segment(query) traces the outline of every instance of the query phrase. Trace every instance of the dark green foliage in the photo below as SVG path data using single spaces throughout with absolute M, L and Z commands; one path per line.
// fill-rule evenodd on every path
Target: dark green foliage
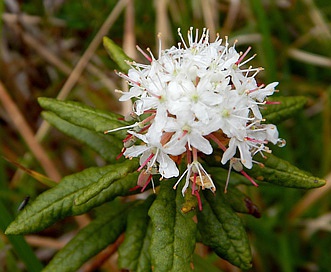
M 222 194 L 213 195 L 210 191 L 206 191 L 202 202 L 204 207 L 202 212 L 198 213 L 198 228 L 202 238 L 202 242 L 210 247 L 221 257 L 227 260 L 233 264 L 243 269 L 247 269 L 251 267 L 251 255 L 250 248 L 245 230 L 240 219 L 228 204 Z
M 47 98 L 40 98 L 39 103 L 44 110 L 43 117 L 62 132 L 82 142 L 111 164 L 106 166 L 89 168 L 81 172 L 64 177 L 59 184 L 43 193 L 21 212 L 6 230 L 6 234 L 21 234 L 40 231 L 68 216 L 83 214 L 101 206 L 101 210 L 108 210 L 103 214 L 97 211 L 95 219 L 83 229 L 61 250 L 55 256 L 44 271 L 75 271 L 90 258 L 115 241 L 126 229 L 125 239 L 119 249 L 119 267 L 135 271 L 192 271 L 194 267 L 194 252 L 197 240 L 211 248 L 218 256 L 243 269 L 249 269 L 252 264 L 251 250 L 243 223 L 235 212 L 251 214 L 256 217 L 260 216 L 259 210 L 252 200 L 234 186 L 240 184 L 250 184 L 245 178 L 237 173 L 232 173 L 231 184 L 226 195 L 222 191 L 228 172 L 220 167 L 218 157 L 207 161 L 206 166 L 220 189 L 214 195 L 209 191 L 200 192 L 203 210 L 199 212 L 197 199 L 188 194 L 183 196 L 181 190 L 183 182 L 174 191 L 173 186 L 176 180 L 172 179 L 161 181 L 156 193 L 143 200 L 123 202 L 113 199 L 140 192 L 129 190 L 136 186 L 139 173 L 136 170 L 138 166 L 137 160 L 116 161 L 115 156 L 120 152 L 125 134 L 121 131 L 104 136 L 103 131 L 129 125 L 129 123 L 119 120 L 119 115 L 95 109 L 77 102 L 63 101 Z M 262 185 L 266 182 L 282 186 L 308 189 L 323 186 L 324 180 L 314 177 L 283 160 L 267 153 L 266 158 L 257 158 L 263 165 L 256 164 L 248 173 Z M 279 97 L 280 105 L 269 105 L 264 113 L 268 122 L 277 123 L 289 117 L 306 103 L 306 99 L 302 97 Z M 104 43 L 114 61 L 120 63 L 126 58 L 124 54 L 110 39 L 105 39 Z M 128 66 L 121 66 L 121 70 L 126 70 Z M 80 247 L 85 249 L 77 251 Z
M 86 212 L 93 208 L 113 199 L 117 196 L 129 194 L 129 189 L 135 186 L 137 177 L 136 173 L 129 173 L 134 170 L 138 165 L 133 161 L 127 161 L 121 164 L 102 167 L 93 167 L 76 174 L 71 175 L 64 178 L 61 183 L 45 192 L 36 198 L 32 205 L 27 206 L 17 217 L 15 221 L 6 229 L 6 234 L 19 234 L 39 231 L 49 226 L 59 220 L 67 216 L 78 215 Z M 91 195 L 89 200 L 84 203 L 75 204 L 76 199 L 92 184 L 99 182 L 106 175 L 110 175 L 114 181 L 109 187 L 101 189 L 98 195 Z
M 124 229 L 128 211 L 132 204 L 121 204 L 117 201 L 115 201 L 106 207 L 109 208 L 98 216 L 86 227 L 79 231 L 75 237 L 60 251 L 56 254 L 52 260 L 43 271 L 65 271 L 63 272 L 75 271 L 86 261 L 90 258 L 95 255 L 110 244 L 114 242 L 123 231 Z
M 265 109 L 265 110 L 262 111 L 263 116 L 267 121 L 269 123 L 277 124 L 289 118 L 294 115 L 297 111 L 301 110 L 307 101 L 307 98 L 301 96 L 298 96 L 294 97 L 272 97 L 267 100 L 271 101 L 278 102 L 281 104 L 271 105 L 267 105 Z
M 43 118 L 55 127 L 72 138 L 76 139 L 92 149 L 99 154 L 108 162 L 115 162 L 117 156 L 120 152 L 121 140 L 117 138 L 113 135 L 104 135 L 100 133 L 92 131 L 83 127 L 77 126 L 61 118 L 54 113 L 46 111 L 42 113 Z
M 135 271 L 147 271 L 151 270 L 151 264 L 149 250 L 150 243 L 151 237 L 151 229 L 152 231 L 150 220 L 147 213 L 149 209 L 155 198 L 155 195 L 151 195 L 145 201 L 131 209 L 128 214 L 125 239 L 119 248 L 119 266 L 124 269 L 127 269 Z
M 252 169 L 246 171 L 259 180 L 287 187 L 299 188 L 304 189 L 316 188 L 325 185 L 325 180 L 315 177 L 308 173 L 303 171 L 292 165 L 288 162 L 284 160 L 278 158 L 271 154 L 266 154 L 265 158 L 257 157 L 257 160 L 263 163 L 263 165 L 254 165 Z
M 193 266 L 192 259 L 195 246 L 195 240 L 197 227 L 192 218 L 195 213 L 194 211 L 184 214 L 181 210 L 182 205 L 184 202 L 180 187 L 175 190 L 173 188 L 174 180 L 168 180 L 161 183 L 159 192 L 157 197 L 148 213 L 151 218 L 152 224 L 152 236 L 150 248 L 151 260 L 154 271 L 192 271 Z

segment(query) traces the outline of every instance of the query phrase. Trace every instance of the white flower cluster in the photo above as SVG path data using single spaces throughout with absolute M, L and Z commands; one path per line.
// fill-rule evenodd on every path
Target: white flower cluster
M 226 38 L 224 46 L 218 36 L 214 42 L 209 42 L 209 31 L 204 29 L 200 37 L 197 29 L 194 35 L 192 27 L 188 32 L 188 44 L 179 32 L 181 43 L 166 50 L 160 50 L 158 58 L 144 54 L 149 61 L 148 65 L 136 63 L 129 63 L 131 67 L 127 75 L 118 74 L 129 82 L 130 88 L 128 92 L 122 92 L 121 102 L 134 98 L 134 112 L 137 122 L 133 125 L 128 127 L 128 136 L 124 141 L 124 148 L 123 152 L 126 157 L 140 157 L 140 169 L 144 178 L 156 173 L 165 178 L 178 177 L 179 173 L 177 166 L 178 160 L 186 155 L 188 167 L 179 180 L 186 174 L 186 183 L 183 189 L 183 193 L 192 182 L 192 194 L 196 186 L 216 190 L 212 180 L 198 160 L 199 152 L 208 155 L 214 151 L 210 141 L 214 141 L 223 151 L 221 163 L 225 165 L 228 161 L 238 171 L 235 166 L 241 171 L 243 165 L 247 168 L 251 168 L 254 154 L 261 151 L 270 152 L 266 145 L 269 141 L 275 144 L 279 141 L 277 127 L 271 124 L 263 124 L 264 120 L 260 111 L 260 106 L 265 104 L 266 97 L 273 94 L 278 83 L 274 82 L 266 86 L 257 84 L 255 77 L 262 68 L 241 68 L 253 57 L 244 61 L 249 49 L 244 53 L 238 53 L 234 45 L 230 47 Z

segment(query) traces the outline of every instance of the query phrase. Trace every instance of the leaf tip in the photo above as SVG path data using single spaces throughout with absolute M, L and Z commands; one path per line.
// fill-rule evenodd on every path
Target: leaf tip
M 325 185 L 326 185 L 326 180 L 318 178 L 315 177 L 313 180 L 314 189 L 315 188 L 321 187 Z
M 106 36 L 104 36 L 102 40 L 103 44 L 103 45 L 108 52 L 109 53 L 111 52 L 112 40 Z
M 37 100 L 39 104 L 40 105 L 41 105 L 44 99 L 44 97 L 38 97 Z
M 11 223 L 7 228 L 4 233 L 6 235 L 16 235 L 21 234 L 20 229 L 16 223 L 15 225 L 15 221 Z

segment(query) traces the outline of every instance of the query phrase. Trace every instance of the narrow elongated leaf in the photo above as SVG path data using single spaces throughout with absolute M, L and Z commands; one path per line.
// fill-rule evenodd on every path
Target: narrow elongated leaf
M 240 183 L 248 184 L 252 183 L 248 180 L 242 175 L 232 170 L 230 177 L 230 181 L 229 186 L 227 190 L 227 193 L 223 194 L 224 198 L 234 211 L 241 213 L 245 213 L 250 214 L 257 218 L 260 217 L 260 213 L 258 207 L 254 204 L 250 198 L 234 186 L 232 185 L 242 184 Z M 208 167 L 207 171 L 211 176 L 217 187 L 218 193 L 223 193 L 228 173 L 228 170 L 224 169 L 220 167 Z
M 162 182 L 161 181 L 160 190 L 157 197 L 149 211 L 149 215 L 152 221 L 152 237 L 150 250 L 153 269 L 154 272 L 163 271 L 193 271 L 192 258 L 196 240 L 196 225 L 192 218 L 195 213 L 194 211 L 185 214 L 180 211 L 184 202 L 180 187 L 173 191 L 173 180 L 167 180 Z
M 240 219 L 225 200 L 222 193 L 218 193 L 215 195 L 208 191 L 203 193 L 202 200 L 203 209 L 202 212 L 197 213 L 198 217 L 198 228 L 201 235 L 202 242 L 213 249 L 218 256 L 243 269 L 249 269 L 251 266 L 251 255 L 250 248 L 245 230 Z
M 124 230 L 127 216 L 128 210 L 131 205 L 121 203 L 117 203 L 116 202 L 109 206 L 109 211 L 103 215 L 99 216 L 77 234 L 64 248 L 59 251 L 45 268 L 42 272 L 51 272 L 55 271 L 68 272 L 75 271 L 85 263 L 89 259 L 115 241 Z
M 93 131 L 103 133 L 104 131 L 121 127 L 128 125 L 126 122 L 118 120 L 122 117 L 120 115 L 96 109 L 77 102 L 69 101 L 63 101 L 51 98 L 38 98 L 38 101 L 42 108 L 46 110 L 54 113 L 62 119 L 67 121 L 77 126 L 83 127 Z M 112 134 L 123 139 L 125 136 L 125 131 L 119 131 Z
M 152 224 L 150 220 L 149 222 L 143 242 L 142 248 L 140 253 L 136 270 L 136 272 L 145 272 L 152 271 L 151 259 L 150 254 L 150 248 L 152 232 Z
M 121 71 L 126 73 L 129 70 L 130 66 L 125 62 L 128 61 L 132 61 L 124 52 L 122 48 L 115 44 L 112 40 L 107 37 L 104 37 L 103 40 L 103 44 L 106 50 L 111 58 L 118 66 Z
M 106 135 L 92 131 L 82 127 L 77 126 L 66 121 L 62 119 L 52 112 L 46 112 L 48 111 L 42 113 L 43 118 L 47 121 L 52 125 L 65 134 L 80 141 L 88 146 L 109 162 L 114 162 L 117 156 L 120 152 L 123 145 L 122 141 L 111 134 Z
M 259 180 L 271 183 L 282 186 L 296 188 L 307 189 L 320 187 L 325 185 L 325 180 L 315 177 L 308 173 L 299 169 L 288 162 L 277 157 L 271 154 L 265 154 L 266 159 L 263 159 L 259 154 L 255 158 L 264 164 L 264 168 L 259 165 L 255 164 L 252 169 L 247 171 L 251 176 Z
M 3 157 L 4 159 L 13 164 L 20 169 L 32 177 L 37 180 L 41 183 L 49 187 L 52 187 L 56 185 L 57 183 L 51 179 L 44 175 L 40 173 L 30 169 L 17 162 L 12 160 L 8 158 Z
M 235 187 L 230 187 L 227 192 L 227 193 L 223 194 L 226 201 L 231 207 L 235 212 L 241 213 L 250 214 L 257 218 L 261 217 L 261 215 L 259 209 L 248 196 Z
M 125 238 L 118 251 L 119 255 L 118 263 L 121 268 L 133 271 L 138 271 L 138 266 L 140 271 L 147 271 L 151 270 L 150 259 L 145 257 L 149 254 L 149 248 L 144 248 L 144 243 L 150 241 L 150 237 L 146 237 L 149 223 L 148 211 L 155 198 L 155 195 L 152 195 L 141 204 L 136 206 L 130 210 L 127 221 L 126 233 Z M 144 270 L 140 269 L 144 268 Z
M 280 104 L 271 105 L 267 105 L 265 109 L 261 111 L 261 112 L 263 116 L 267 121 L 269 123 L 277 124 L 291 117 L 304 106 L 307 101 L 307 98 L 302 96 L 296 96 L 292 97 L 271 97 L 267 99 L 270 101 L 280 102 Z
M 108 172 L 104 175 L 96 182 L 89 185 L 84 188 L 81 189 L 77 194 L 77 196 L 74 201 L 75 205 L 81 205 L 86 203 L 94 199 L 100 195 L 101 195 L 102 191 L 104 191 L 110 187 L 114 182 L 123 177 L 127 174 L 128 170 L 131 171 L 134 169 L 129 169 L 125 167 L 123 168 L 119 167 L 114 171 L 110 171 Z
M 95 167 L 89 168 L 79 173 L 65 177 L 59 184 L 38 196 L 35 201 L 26 207 L 9 226 L 6 231 L 6 234 L 20 234 L 40 231 L 66 216 L 78 215 L 86 212 L 93 208 L 113 199 L 117 196 L 131 194 L 130 189 L 136 185 L 138 172 L 130 173 L 136 169 L 138 162 L 134 160 L 130 161 L 128 160 L 122 163 L 101 167 Z M 117 180 L 99 194 L 82 205 L 75 205 L 74 201 L 86 187 L 102 178 L 107 173 L 111 173 L 116 172 L 120 173 Z

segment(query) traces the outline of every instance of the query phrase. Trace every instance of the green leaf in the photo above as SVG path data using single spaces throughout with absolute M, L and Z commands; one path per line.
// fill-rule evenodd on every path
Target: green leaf
M 320 187 L 326 184 L 325 180 L 315 177 L 308 173 L 299 169 L 288 162 L 277 157 L 271 154 L 265 154 L 265 159 L 260 156 L 262 155 L 256 155 L 255 158 L 258 161 L 263 163 L 263 167 L 257 164 L 254 164 L 252 169 L 245 170 L 247 173 L 258 180 L 263 181 L 282 186 L 296 188 L 307 189 Z
M 163 271 L 179 271 L 183 272 L 188 271 L 192 271 L 192 259 L 196 241 L 196 225 L 192 218 L 195 214 L 194 210 L 185 214 L 181 212 L 181 208 L 184 202 L 184 197 L 182 196 L 181 189 L 182 185 L 175 190 L 173 188 L 173 180 L 166 180 L 161 182 L 160 186 L 160 190 L 155 201 L 148 212 L 152 222 L 152 237 L 150 250 L 153 269 L 154 272 Z
M 77 126 L 66 121 L 62 119 L 52 112 L 47 111 L 42 113 L 43 118 L 60 131 L 69 136 L 85 144 L 109 162 L 115 162 L 117 156 L 120 152 L 123 146 L 123 142 L 119 139 L 113 136 L 112 134 L 106 135 L 92 131 L 82 127 Z
M 213 249 L 217 255 L 242 269 L 249 269 L 251 266 L 251 255 L 250 248 L 244 227 L 240 219 L 225 200 L 222 193 L 217 193 L 214 195 L 208 191 L 203 191 L 202 202 L 203 210 L 197 214 L 198 218 L 198 225 L 199 233 L 201 234 L 202 242 Z
M 51 98 L 42 97 L 37 99 L 42 108 L 46 110 L 54 113 L 62 119 L 68 122 L 77 126 L 82 127 L 97 132 L 104 132 L 104 131 L 121 127 L 128 125 L 128 123 L 120 120 L 121 116 L 117 114 L 104 111 L 93 108 L 77 102 L 69 101 L 63 101 Z M 113 132 L 114 136 L 124 139 L 126 132 L 124 131 Z
M 278 124 L 287 119 L 291 117 L 304 106 L 307 101 L 307 98 L 302 96 L 296 96 L 292 97 L 272 97 L 268 98 L 269 101 L 280 102 L 280 104 L 268 105 L 267 105 L 265 109 L 261 111 L 263 118 L 265 118 L 268 123 Z
M 136 206 L 130 210 L 127 221 L 126 233 L 125 238 L 118 251 L 119 255 L 118 263 L 120 268 L 125 269 L 132 271 L 150 271 L 151 269 L 149 250 L 150 238 L 150 232 L 147 236 L 148 226 L 150 221 L 148 215 L 148 211 L 155 198 L 155 195 L 150 195 L 144 202 Z
M 143 242 L 143 243 L 137 266 L 136 272 L 143 272 L 152 271 L 151 261 L 150 252 L 150 248 L 152 232 L 152 224 L 150 220 L 149 222 Z
M 105 248 L 116 240 L 124 230 L 127 216 L 128 210 L 132 203 L 128 204 L 118 203 L 118 201 L 114 201 L 103 215 L 99 216 L 95 219 L 86 227 L 79 231 L 77 235 L 62 249 L 57 253 L 43 271 L 44 272 L 51 272 L 55 271 L 68 272 L 75 271 L 85 263 L 89 259 Z
M 97 180 L 97 182 L 91 184 L 82 189 L 78 192 L 77 193 L 74 201 L 75 205 L 79 206 L 85 204 L 90 201 L 91 202 L 92 202 L 100 196 L 101 196 L 103 191 L 107 190 L 114 182 L 126 176 L 128 172 L 133 170 L 137 168 L 135 167 L 131 168 L 130 164 L 130 168 L 126 167 L 117 167 L 112 170 L 114 171 L 110 171 Z
M 234 211 L 240 213 L 250 214 L 257 218 L 260 218 L 261 216 L 259 209 L 248 196 L 235 187 L 230 187 L 224 195 L 225 200 L 226 200 Z
M 115 44 L 112 40 L 107 37 L 104 37 L 103 40 L 103 44 L 106 50 L 111 58 L 118 66 L 121 71 L 126 73 L 130 68 L 130 66 L 125 62 L 128 61 L 132 61 L 132 59 L 127 56 L 124 52 L 122 48 Z
M 95 167 L 89 168 L 81 172 L 66 177 L 56 186 L 46 191 L 37 197 L 34 202 L 27 206 L 7 228 L 6 234 L 21 234 L 40 231 L 44 229 L 59 220 L 67 216 L 78 215 L 86 212 L 93 208 L 113 199 L 117 196 L 133 194 L 129 190 L 137 184 L 138 172 L 130 173 L 136 169 L 138 164 L 136 160 L 126 160 L 125 162 L 103 167 Z M 82 205 L 75 205 L 74 201 L 89 185 L 96 182 L 105 175 L 114 171 L 119 173 L 118 179 L 97 195 Z
M 232 171 L 230 178 L 229 186 L 227 191 L 228 192 L 222 195 L 234 211 L 241 213 L 251 214 L 255 217 L 260 218 L 260 213 L 258 207 L 254 204 L 250 198 L 234 186 L 232 185 L 245 184 L 251 184 L 251 182 L 247 180 L 247 178 L 233 170 Z M 228 170 L 224 169 L 220 167 L 209 167 L 205 169 L 211 176 L 216 186 L 218 193 L 223 193 L 224 188 L 228 173 Z

